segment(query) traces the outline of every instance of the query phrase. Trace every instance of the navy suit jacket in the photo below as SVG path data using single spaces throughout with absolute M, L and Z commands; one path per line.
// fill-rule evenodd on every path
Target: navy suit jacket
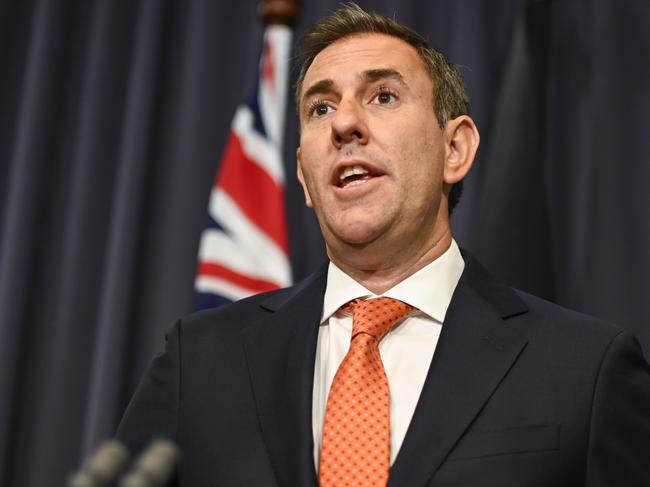
M 616 327 L 513 290 L 487 273 L 472 257 L 465 254 L 466 267 L 453 296 L 416 410 L 401 448 L 390 473 L 388 487 L 450 486 L 493 487 L 525 486 L 554 487 L 605 486 L 650 487 L 650 370 L 635 339 Z M 127 410 L 116 436 L 136 452 L 154 436 L 169 437 L 179 444 L 183 455 L 176 482 L 181 487 L 225 486 L 314 487 L 318 484 L 313 460 L 312 419 L 312 390 L 316 344 L 327 274 L 327 266 L 292 288 L 259 295 L 220 308 L 198 313 L 177 322 L 168 335 L 165 353 L 154 359 Z

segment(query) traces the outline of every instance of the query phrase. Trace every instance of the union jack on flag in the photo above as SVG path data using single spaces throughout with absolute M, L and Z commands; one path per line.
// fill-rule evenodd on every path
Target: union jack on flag
M 238 107 L 231 125 L 231 130 L 211 192 L 208 209 L 209 223 L 201 237 L 198 255 L 198 265 L 195 287 L 198 309 L 214 307 L 261 292 L 291 285 L 291 271 L 288 253 L 288 237 L 284 198 L 285 179 L 282 158 L 282 146 L 289 68 L 291 31 L 287 26 L 273 25 L 267 27 L 264 36 L 264 45 L 259 66 L 259 78 L 253 94 L 248 101 Z

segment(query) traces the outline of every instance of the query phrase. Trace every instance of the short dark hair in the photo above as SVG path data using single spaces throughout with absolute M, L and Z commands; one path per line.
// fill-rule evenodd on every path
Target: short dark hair
M 300 112 L 300 94 L 302 90 L 304 78 L 315 57 L 324 49 L 335 42 L 346 37 L 358 34 L 371 33 L 384 34 L 401 39 L 415 48 L 433 83 L 433 104 L 439 126 L 443 129 L 448 121 L 461 115 L 469 115 L 469 101 L 461 75 L 455 66 L 439 51 L 430 46 L 428 42 L 413 30 L 393 19 L 372 11 L 366 11 L 353 2 L 349 2 L 339 9 L 316 22 L 302 37 L 299 59 L 300 70 L 295 92 L 297 108 Z M 456 206 L 462 193 L 462 180 L 452 186 L 449 197 L 449 213 Z

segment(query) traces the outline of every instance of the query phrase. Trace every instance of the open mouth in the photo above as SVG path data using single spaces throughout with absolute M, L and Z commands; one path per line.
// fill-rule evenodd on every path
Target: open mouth
M 338 175 L 335 179 L 334 184 L 340 188 L 346 188 L 361 185 L 376 177 L 381 176 L 381 174 L 375 173 L 361 165 L 357 164 L 355 165 L 345 166 L 340 170 Z

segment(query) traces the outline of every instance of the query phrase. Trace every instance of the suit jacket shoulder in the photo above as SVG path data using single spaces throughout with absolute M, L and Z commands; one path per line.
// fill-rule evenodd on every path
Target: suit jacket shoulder
M 134 452 L 138 452 L 155 436 L 167 437 L 179 444 L 184 459 L 179 467 L 178 484 L 196 487 L 204 485 L 315 485 L 315 473 L 311 451 L 311 394 L 315 348 L 325 286 L 326 270 L 326 266 L 292 287 L 258 295 L 215 309 L 194 313 L 177 321 L 167 335 L 165 351 L 153 360 L 126 411 L 115 436 Z
M 483 269 L 470 254 L 464 253 L 466 266 L 447 313 L 433 361 L 403 448 L 391 473 L 392 485 L 415 485 L 425 478 L 431 479 L 429 485 L 478 485 L 484 486 L 545 485 L 552 486 L 620 485 L 620 478 L 626 478 L 626 485 L 650 485 L 650 467 L 641 459 L 650 455 L 650 422 L 646 419 L 650 404 L 650 371 L 635 340 L 615 326 L 512 289 Z M 424 451 L 430 460 L 428 465 L 419 453 Z

